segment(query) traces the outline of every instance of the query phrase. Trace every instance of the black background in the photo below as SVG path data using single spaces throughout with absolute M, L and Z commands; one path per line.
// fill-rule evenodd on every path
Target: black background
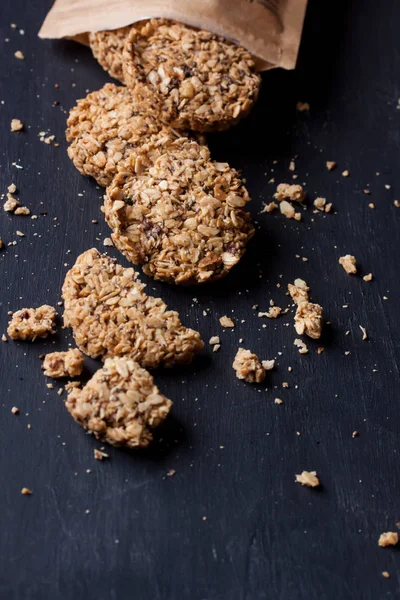
M 251 210 L 259 230 L 240 266 L 227 279 L 209 287 L 185 289 L 148 281 L 148 289 L 180 311 L 184 323 L 199 329 L 206 343 L 212 335 L 221 335 L 221 352 L 213 354 L 209 346 L 190 368 L 155 373 L 160 389 L 175 401 L 173 412 L 150 451 L 132 454 L 109 447 L 110 461 L 95 462 L 92 450 L 101 446 L 72 421 L 55 389 L 47 390 L 38 357 L 41 352 L 66 348 L 71 339 L 66 331 L 44 342 L 1 344 L 0 597 L 9 600 L 75 599 L 214 600 L 397 598 L 399 594 L 400 556 L 396 549 L 377 547 L 379 533 L 395 529 L 400 516 L 400 495 L 399 326 L 398 292 L 400 212 L 392 201 L 400 197 L 399 176 L 400 112 L 396 108 L 400 90 L 399 4 L 394 0 L 378 3 L 373 0 L 325 2 L 310 0 L 297 71 L 265 73 L 260 101 L 251 115 L 238 129 L 209 137 L 213 155 L 243 170 L 253 200 Z M 1 193 L 14 181 L 21 199 L 40 219 L 0 214 L 0 238 L 19 243 L 0 251 L 0 331 L 6 331 L 8 310 L 58 302 L 63 276 L 78 254 L 93 246 L 102 249 L 102 239 L 110 233 L 100 214 L 101 190 L 75 170 L 67 156 L 64 138 L 66 111 L 88 91 L 98 89 L 108 80 L 87 49 L 69 41 L 40 41 L 36 35 L 51 1 L 3 0 L 1 5 L 0 170 Z M 300 276 L 310 285 L 313 299 L 324 306 L 327 324 L 322 342 L 308 341 L 310 353 L 302 357 L 294 345 L 293 312 L 275 321 L 258 319 L 253 304 L 267 311 L 270 299 L 287 307 L 286 284 Z M 310 205 L 301 224 L 278 215 L 259 214 L 263 201 L 271 201 L 275 182 L 290 181 L 289 162 L 297 153 L 296 170 L 312 201 L 318 194 L 334 204 L 336 214 L 314 215 Z M 231 364 L 240 340 L 263 359 L 277 358 L 277 369 L 259 387 L 236 380 Z M 357 256 L 361 274 L 374 273 L 372 284 L 346 274 L 336 261 L 346 252 Z M 304 469 L 318 471 L 323 489 L 311 490 L 294 483 L 294 476 Z M 57 136 L 59 148 L 40 143 L 38 132 L 45 130 Z M 217 319 L 224 314 L 234 317 L 236 329 L 223 331 Z M 11 118 L 22 118 L 26 128 L 22 134 L 9 133 Z M 310 114 L 295 112 L 298 99 L 311 103 Z M 325 160 L 338 162 L 336 171 L 326 171 Z M 19 495 L 23 485 L 33 489 L 32 497 Z M 361 341 L 360 324 L 368 330 L 369 341 Z M 13 57 L 16 50 L 25 52 L 24 62 Z M 20 416 L 10 414 L 13 405 L 20 407 Z M 317 346 L 325 345 L 325 352 L 317 356 Z M 113 248 L 109 253 L 127 264 Z M 350 178 L 340 174 L 349 168 Z

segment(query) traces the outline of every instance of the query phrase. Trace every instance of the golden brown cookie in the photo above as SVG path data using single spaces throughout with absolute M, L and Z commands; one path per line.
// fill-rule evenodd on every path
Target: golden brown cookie
M 182 138 L 164 147 L 146 151 L 146 156 L 150 154 L 151 167 L 145 168 L 139 176 L 121 174 L 116 177 L 106 191 L 104 206 L 105 217 L 113 231 L 112 238 L 115 245 L 130 261 L 141 266 L 147 275 L 172 283 L 185 284 L 201 283 L 218 279 L 226 275 L 234 265 L 238 263 L 245 250 L 245 246 L 254 233 L 249 213 L 243 210 L 250 198 L 237 172 L 226 163 L 211 161 L 208 149 L 191 140 Z
M 83 389 L 74 388 L 68 395 L 65 405 L 69 412 L 78 423 L 97 438 L 116 446 L 125 446 L 129 448 L 146 447 L 152 439 L 151 430 L 160 424 L 167 416 L 173 403 L 160 393 L 149 372 L 139 366 L 138 363 L 128 357 L 107 358 L 102 369 L 97 371 Z
M 261 80 L 255 69 L 254 61 L 247 50 L 207 31 L 199 30 L 177 22 L 164 19 L 152 19 L 143 23 L 139 23 L 129 32 L 123 52 L 123 69 L 126 86 L 130 87 L 136 100 L 144 103 L 147 109 L 174 127 L 204 132 L 225 130 L 235 124 L 249 112 L 258 96 Z
M 108 256 L 102 255 L 95 249 L 91 249 L 79 256 L 75 264 L 66 275 L 62 290 L 62 295 L 64 302 L 64 327 L 72 327 L 75 342 L 82 351 L 93 358 L 128 355 L 144 367 L 149 368 L 189 363 L 204 345 L 198 332 L 183 326 L 177 312 L 168 310 L 166 305 L 161 299 L 148 296 L 144 291 L 145 285 L 140 282 L 133 268 L 124 268 Z
M 112 77 L 124 84 L 124 78 L 122 64 L 123 59 L 122 57 L 124 45 L 127 37 L 132 27 L 132 25 L 121 28 L 89 33 L 89 41 L 90 47 L 94 56 L 105 71 L 109 73 Z

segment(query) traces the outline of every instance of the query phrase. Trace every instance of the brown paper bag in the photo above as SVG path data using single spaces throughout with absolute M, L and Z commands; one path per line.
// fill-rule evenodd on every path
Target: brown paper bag
M 244 46 L 258 59 L 257 64 L 260 69 L 279 67 L 292 70 L 295 66 L 307 0 L 56 0 L 48 14 L 39 32 L 40 38 L 53 38 L 72 37 L 78 41 L 87 43 L 87 32 L 118 28 L 151 17 L 162 17 L 171 19 L 215 33 Z

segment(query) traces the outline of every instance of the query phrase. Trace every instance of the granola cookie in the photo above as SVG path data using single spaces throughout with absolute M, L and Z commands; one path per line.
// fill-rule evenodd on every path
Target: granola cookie
M 214 34 L 166 19 L 151 19 L 132 28 L 127 38 L 123 54 L 123 71 L 126 85 L 131 88 L 135 97 L 172 126 L 204 132 L 225 130 L 235 124 L 248 113 L 258 97 L 261 80 L 260 76 L 256 73 L 254 61 L 247 50 Z
M 44 338 L 51 334 L 55 334 L 55 321 L 57 313 L 55 309 L 48 305 L 43 305 L 37 308 L 24 308 L 18 311 L 13 314 L 8 326 L 7 333 L 11 339 L 24 341 L 28 340 L 33 341 L 37 338 Z
M 249 214 L 243 210 L 250 198 L 237 172 L 226 163 L 211 161 L 208 149 L 191 140 L 182 138 L 161 149 L 152 149 L 159 155 L 154 157 L 149 149 L 151 167 L 145 169 L 140 176 L 119 174 L 107 189 L 104 202 L 104 210 L 107 222 L 113 231 L 112 238 L 115 245 L 131 262 L 142 266 L 146 274 L 157 279 L 179 284 L 201 283 L 218 279 L 226 275 L 244 254 L 246 244 L 254 233 Z
M 50 353 L 45 356 L 42 367 L 45 376 L 54 378 L 69 377 L 77 377 L 81 375 L 83 368 L 85 357 L 78 349 L 74 348 L 67 351 Z
M 99 90 L 88 94 L 85 98 L 78 100 L 77 105 L 71 109 L 67 122 L 66 139 L 71 143 L 68 149 L 68 155 L 81 174 L 94 177 L 98 184 L 105 187 L 110 183 L 117 172 L 135 171 L 135 162 L 138 149 L 153 136 L 153 140 L 160 144 L 164 144 L 170 139 L 181 137 L 186 134 L 182 132 L 177 133 L 170 127 L 163 124 L 144 110 L 139 110 L 133 101 L 129 90 L 125 87 L 109 83 Z
M 139 366 L 137 362 L 128 357 L 106 358 L 103 368 L 97 371 L 83 389 L 74 388 L 69 394 L 65 404 L 72 417 L 89 432 L 94 434 L 96 438 L 116 446 L 125 446 L 129 448 L 146 447 L 152 439 L 151 430 L 160 424 L 167 416 L 173 403 L 159 392 L 149 372 Z
M 102 255 L 94 248 L 80 255 L 71 270 L 67 273 L 62 290 L 62 296 L 64 300 L 64 327 L 72 327 L 75 341 L 82 352 L 94 358 L 101 357 L 128 355 L 144 367 L 151 368 L 189 363 L 197 352 L 204 346 L 199 333 L 182 325 L 177 312 L 168 310 L 162 299 L 149 296 L 144 292 L 145 285 L 140 282 L 133 268 L 124 268 L 108 256 Z
M 132 27 L 132 25 L 121 28 L 89 33 L 89 41 L 90 47 L 94 56 L 105 71 L 109 73 L 112 77 L 118 80 L 122 83 L 125 83 L 122 64 L 123 60 L 122 55 L 125 42 L 128 35 Z

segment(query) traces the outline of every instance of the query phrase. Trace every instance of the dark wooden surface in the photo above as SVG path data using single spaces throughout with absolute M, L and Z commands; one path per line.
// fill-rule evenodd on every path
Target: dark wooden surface
M 71 339 L 67 331 L 46 342 L 1 344 L 0 597 L 5 600 L 81 599 L 116 600 L 216 600 L 375 599 L 399 597 L 400 555 L 396 549 L 379 549 L 377 539 L 381 531 L 394 530 L 400 517 L 399 304 L 399 250 L 400 212 L 392 202 L 400 196 L 399 170 L 400 112 L 396 108 L 400 90 L 399 4 L 393 0 L 325 3 L 310 0 L 297 72 L 265 73 L 262 96 L 251 117 L 236 130 L 209 138 L 214 156 L 242 169 L 253 198 L 251 210 L 258 224 L 257 235 L 241 265 L 225 281 L 209 287 L 182 289 L 148 281 L 148 288 L 181 312 L 183 322 L 200 330 L 205 340 L 219 333 L 223 346 L 217 355 L 208 347 L 190 368 L 156 373 L 156 382 L 176 405 L 152 450 L 135 455 L 111 448 L 109 462 L 94 462 L 93 449 L 100 446 L 72 421 L 56 391 L 46 389 L 38 357 L 41 352 L 66 348 Z M 66 111 L 88 90 L 98 89 L 108 79 L 86 49 L 71 42 L 39 41 L 37 32 L 51 1 L 3 0 L 1 7 L 0 68 L 0 192 L 15 181 L 21 201 L 35 213 L 48 212 L 35 221 L 0 213 L 0 235 L 6 243 L 16 239 L 19 243 L 0 252 L 0 331 L 6 331 L 8 309 L 58 302 L 63 275 L 79 253 L 93 246 L 102 249 L 102 239 L 109 233 L 100 213 L 101 190 L 78 173 L 67 158 L 64 134 Z M 297 276 L 310 284 L 313 298 L 324 306 L 327 321 L 321 356 L 315 352 L 320 343 L 309 341 L 310 354 L 302 357 L 294 346 L 292 313 L 275 321 L 260 321 L 251 307 L 256 304 L 266 311 L 270 300 L 286 307 L 285 286 Z M 311 199 L 320 194 L 332 202 L 338 214 L 322 216 L 306 211 L 303 223 L 290 222 L 279 215 L 259 215 L 263 201 L 270 201 L 275 186 L 267 180 L 290 181 L 289 162 L 297 153 L 296 170 Z M 277 368 L 261 386 L 251 386 L 237 380 L 230 366 L 240 340 L 263 358 L 277 358 Z M 374 273 L 372 284 L 346 275 L 336 261 L 342 254 L 355 253 L 362 273 Z M 319 492 L 294 484 L 294 475 L 304 470 L 318 470 L 323 486 Z M 37 132 L 45 130 L 58 137 L 59 149 L 40 143 Z M 8 122 L 16 116 L 25 122 L 25 132 L 11 135 Z M 236 329 L 223 331 L 217 319 L 225 313 L 236 320 Z M 311 113 L 295 113 L 298 99 L 311 103 Z M 328 174 L 324 161 L 335 160 L 339 168 Z M 359 324 L 367 328 L 370 341 L 362 342 Z M 34 490 L 30 498 L 19 494 L 23 485 Z M 13 58 L 16 50 L 24 51 L 25 61 Z M 25 30 L 24 37 L 10 27 L 10 22 Z M 10 414 L 13 405 L 20 407 L 20 416 Z M 343 169 L 351 170 L 348 179 L 340 176 Z M 281 407 L 274 404 L 275 396 L 284 399 Z M 362 193 L 369 185 L 371 197 Z

